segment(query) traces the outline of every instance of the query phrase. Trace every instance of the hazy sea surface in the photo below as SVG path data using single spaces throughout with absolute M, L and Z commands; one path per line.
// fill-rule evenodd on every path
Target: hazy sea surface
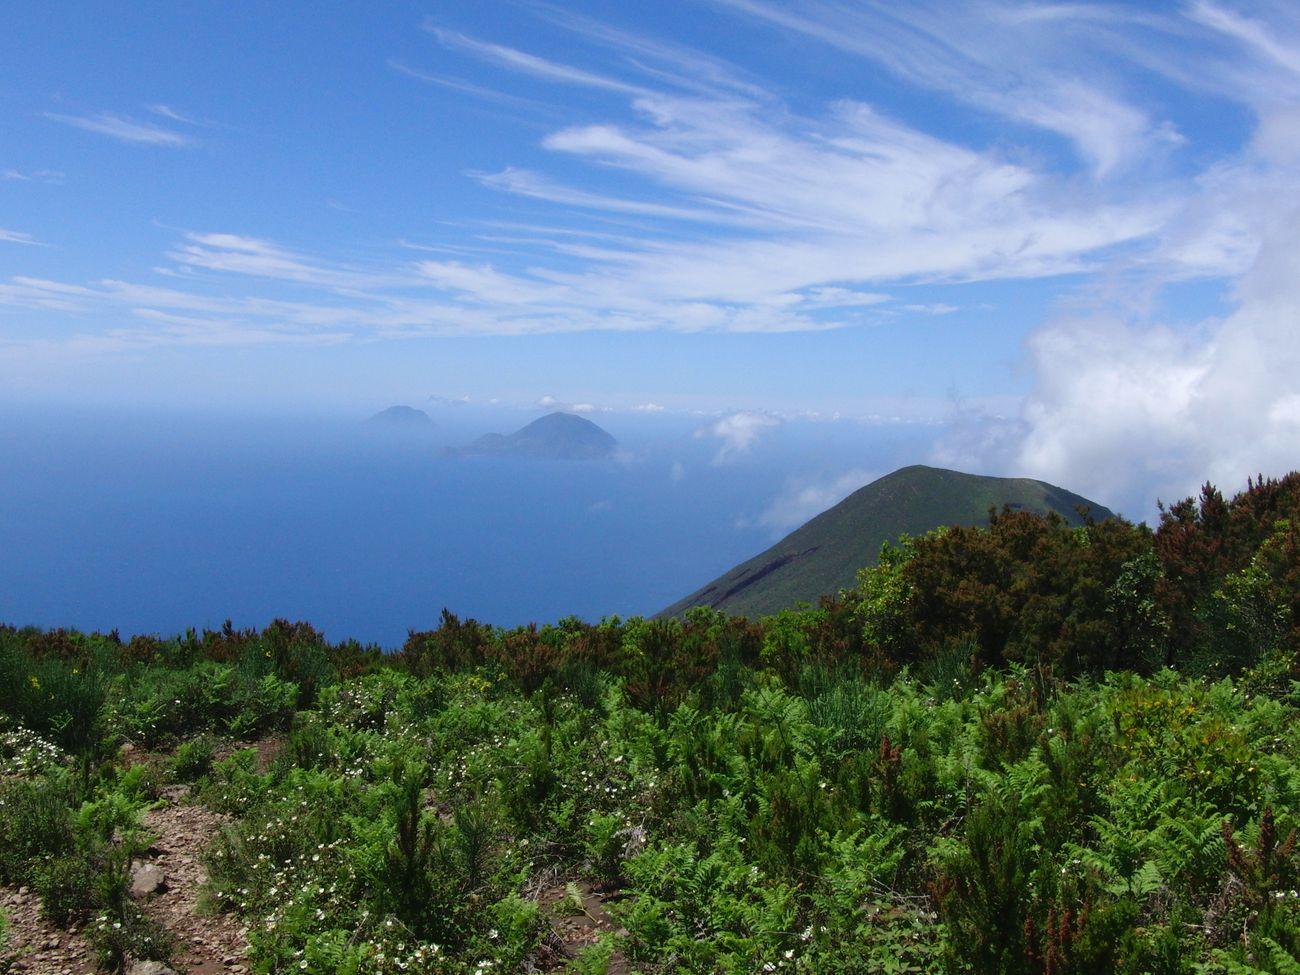
M 699 421 L 594 417 L 626 446 L 624 458 L 606 463 L 443 457 L 440 449 L 492 430 L 508 432 L 535 416 L 519 412 L 438 415 L 435 430 L 408 436 L 376 433 L 353 417 L 269 419 L 135 413 L 111 416 L 28 410 L 0 411 L 0 623 L 171 634 L 189 627 L 262 626 L 275 617 L 309 620 L 330 635 L 399 646 L 408 629 L 434 626 L 442 608 L 502 625 L 654 612 L 777 539 L 772 507 L 856 469 L 875 475 L 922 458 L 932 429 L 818 424 L 782 428 L 750 451 L 718 461 L 719 442 L 693 435 Z

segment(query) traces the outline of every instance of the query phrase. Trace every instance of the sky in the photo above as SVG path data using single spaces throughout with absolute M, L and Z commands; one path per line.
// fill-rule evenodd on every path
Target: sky
M 0 400 L 11 405 L 246 410 L 365 409 L 433 397 L 707 416 L 700 430 L 741 452 L 789 419 L 937 425 L 927 460 L 965 469 L 1041 477 L 1110 504 L 1182 495 L 1209 478 L 1228 487 L 1295 467 L 1300 430 L 1300 9 L 1289 2 L 1055 3 L 702 0 L 271 5 L 251 2 L 51 5 L 15 0 L 0 8 Z

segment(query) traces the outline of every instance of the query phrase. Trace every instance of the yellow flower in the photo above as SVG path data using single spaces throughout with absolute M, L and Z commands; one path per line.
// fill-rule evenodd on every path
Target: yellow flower
M 30 685 L 34 688 L 39 689 L 41 685 L 37 677 L 33 675 L 29 677 Z

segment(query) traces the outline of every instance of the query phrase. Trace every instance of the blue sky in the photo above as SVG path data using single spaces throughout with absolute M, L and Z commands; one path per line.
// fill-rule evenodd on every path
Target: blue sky
M 1228 483 L 1293 465 L 1300 432 L 1297 241 L 1300 224 L 1300 13 L 1293 3 L 881 3 L 690 0 L 645 4 L 516 2 L 275 5 L 256 3 L 4 5 L 0 29 L 0 398 L 30 403 L 357 409 L 437 395 L 530 404 L 545 396 L 604 409 L 648 408 L 789 417 L 811 412 L 863 422 L 941 419 L 952 425 L 931 460 L 1046 477 L 1082 490 L 1180 492 L 1210 476 Z

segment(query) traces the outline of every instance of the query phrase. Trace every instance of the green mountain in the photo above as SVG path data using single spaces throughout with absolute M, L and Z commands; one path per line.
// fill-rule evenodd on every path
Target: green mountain
M 986 523 L 990 508 L 1010 508 L 1041 513 L 1055 511 L 1072 523 L 1083 522 L 1075 506 L 1084 506 L 1096 521 L 1114 516 L 1104 507 L 1061 488 L 1033 479 L 980 476 L 918 465 L 906 467 L 866 485 L 753 558 L 741 564 L 661 612 L 660 616 L 678 615 L 695 606 L 708 605 L 735 615 L 758 617 L 853 586 L 859 568 L 875 564 L 882 544 L 904 534 L 918 535 L 943 525 L 976 525 Z
M 617 441 L 607 432 L 589 420 L 569 413 L 555 412 L 542 417 L 509 435 L 487 434 L 465 447 L 451 449 L 449 453 L 458 456 L 520 456 L 559 459 L 604 459 L 614 455 L 618 447 Z

